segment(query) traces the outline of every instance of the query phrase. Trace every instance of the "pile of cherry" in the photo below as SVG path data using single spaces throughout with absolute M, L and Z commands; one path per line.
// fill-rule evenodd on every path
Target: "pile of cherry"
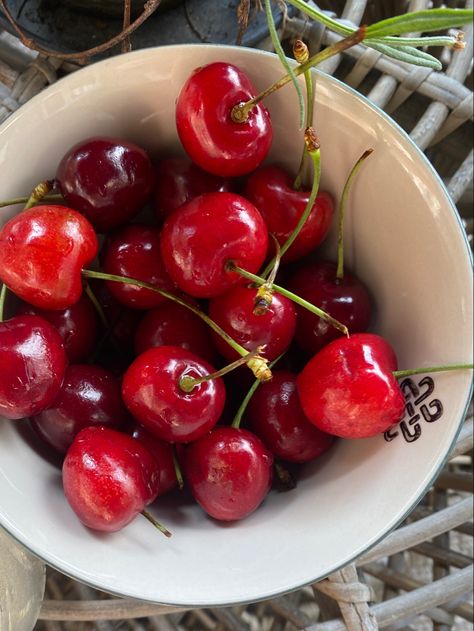
M 397 369 L 395 354 L 386 341 L 368 332 L 371 300 L 363 284 L 347 272 L 336 278 L 336 265 L 309 257 L 326 236 L 333 220 L 334 206 L 331 196 L 321 191 L 302 230 L 280 261 L 284 288 L 275 284 L 263 309 L 254 307 L 260 281 L 251 281 L 272 257 L 290 236 L 309 199 L 309 191 L 293 188 L 293 176 L 275 165 L 261 166 L 273 140 L 269 112 L 258 103 L 243 122 L 235 122 L 228 116 L 232 107 L 254 96 L 250 82 L 238 68 L 221 62 L 194 71 L 179 96 L 176 113 L 177 129 L 188 158 L 165 158 L 153 165 L 145 150 L 123 139 L 91 137 L 71 148 L 58 165 L 54 183 L 62 198 L 58 204 L 43 200 L 13 217 L 0 231 L 0 279 L 17 298 L 16 314 L 0 323 L 0 414 L 9 419 L 29 418 L 38 438 L 64 456 L 62 469 L 65 495 L 81 521 L 91 528 L 114 531 L 125 525 L 157 498 L 183 482 L 204 510 L 215 519 L 237 520 L 257 509 L 270 489 L 275 463 L 305 463 L 328 451 L 335 437 L 362 438 L 382 432 L 402 418 L 405 403 L 393 372 Z M 349 337 L 294 299 L 293 294 L 322 309 L 350 330 Z M 224 376 L 207 377 L 240 358 L 242 365 Z M 148 205 L 154 215 L 139 213 Z M 209 89 L 219 78 L 219 89 Z

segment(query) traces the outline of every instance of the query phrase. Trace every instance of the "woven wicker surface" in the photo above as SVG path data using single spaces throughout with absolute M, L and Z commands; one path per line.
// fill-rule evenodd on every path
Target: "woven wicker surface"
M 403 525 L 358 561 L 311 587 L 307 587 L 287 596 L 256 604 L 225 609 L 177 611 L 132 601 L 114 599 L 65 577 L 48 568 L 45 598 L 36 631 L 176 630 L 185 629 L 201 630 L 289 631 L 300 629 L 315 631 L 403 629 L 446 631 L 450 629 L 463 630 L 473 629 L 472 584 L 472 464 L 473 424 L 471 412 L 450 461 L 433 487 Z M 327 62 L 323 69 L 339 77 L 392 115 L 425 152 L 446 183 L 463 219 L 472 243 L 472 199 L 473 153 L 471 144 L 473 112 L 472 75 L 473 36 L 471 24 L 466 27 L 466 48 L 462 53 L 440 52 L 444 72 L 411 67 L 359 46 Z M 0 32 L 0 122 L 59 76 L 75 69 L 74 65 L 61 63 L 58 59 L 40 57 L 6 32 Z M 371 22 L 398 13 L 441 5 L 427 0 L 383 1 L 349 0 L 345 2 L 320 2 L 318 6 L 352 23 Z M 312 52 L 336 40 L 338 36 L 296 14 L 284 22 L 281 34 L 283 39 L 301 37 L 309 43 Z M 472 7 L 471 0 L 465 2 L 447 2 L 449 6 Z M 271 43 L 265 39 L 258 45 L 271 50 Z

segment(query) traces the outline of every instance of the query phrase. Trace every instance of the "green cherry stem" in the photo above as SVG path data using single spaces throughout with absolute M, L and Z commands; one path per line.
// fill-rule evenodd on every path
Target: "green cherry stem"
M 307 115 L 306 116 L 306 127 L 312 127 L 313 123 L 314 105 L 314 91 L 311 70 L 307 70 L 304 75 L 306 90 Z M 297 39 L 293 46 L 293 53 L 296 60 L 300 65 L 309 60 L 309 51 L 307 46 L 302 40 Z M 303 144 L 303 149 L 297 175 L 294 182 L 293 187 L 297 191 L 301 189 L 305 169 L 306 159 L 308 151 L 306 141 Z
M 13 205 L 25 204 L 29 201 L 31 196 L 25 197 L 24 195 L 23 197 L 13 198 L 9 200 L 0 202 L 0 208 L 1 208 Z M 45 195 L 41 201 L 46 202 L 51 202 L 62 201 L 63 199 L 62 195 L 58 194 L 52 194 L 50 195 Z
M 344 274 L 344 254 L 343 229 L 345 210 L 349 193 L 354 180 L 366 158 L 370 156 L 374 149 L 368 149 L 362 154 L 353 167 L 348 177 L 344 186 L 339 205 L 338 214 L 338 225 L 337 268 L 336 277 L 338 281 L 342 281 Z
M 272 289 L 291 300 L 297 304 L 308 310 L 333 326 L 347 336 L 349 336 L 348 328 L 330 315 L 306 300 L 282 287 L 278 285 L 274 284 Z M 233 261 L 229 261 L 226 266 L 228 271 L 237 273 L 241 276 L 245 278 L 259 286 L 265 284 L 266 281 L 262 278 L 243 269 L 237 266 Z
M 184 486 L 184 481 L 180 465 L 178 459 L 176 450 L 176 446 L 174 443 L 171 447 L 173 460 L 173 464 L 179 490 L 183 490 Z
M 394 377 L 398 379 L 414 375 L 421 374 L 450 371 L 465 370 L 470 370 L 474 369 L 474 364 L 454 364 L 450 365 L 425 367 L 414 369 L 410 369 L 393 371 Z
M 144 510 L 140 512 L 149 522 L 163 534 L 168 538 L 172 536 L 172 533 L 157 520 L 148 512 L 148 511 Z
M 268 310 L 272 302 L 273 294 L 273 286 L 280 264 L 281 255 L 279 242 L 271 232 L 270 235 L 273 239 L 276 251 L 273 267 L 270 272 L 264 284 L 259 287 L 254 300 L 253 314 L 259 316 L 264 315 Z
M 6 284 L 2 284 L 2 286 L 0 292 L 0 322 L 3 322 L 4 318 L 4 309 L 6 296 L 7 292 L 7 288 Z
M 358 44 L 363 41 L 366 31 L 366 27 L 362 26 L 347 37 L 321 51 L 309 58 L 307 62 L 294 69 L 293 76 L 298 76 L 305 73 L 306 71 L 329 58 L 338 54 L 349 48 Z M 250 111 L 265 98 L 291 81 L 292 79 L 291 75 L 286 74 L 268 88 L 250 100 L 244 103 L 240 103 L 234 106 L 231 112 L 231 119 L 236 123 L 243 123 L 247 121 Z
M 24 207 L 24 211 L 30 208 L 39 202 L 52 190 L 55 181 L 49 180 L 45 180 L 36 185 L 26 203 Z

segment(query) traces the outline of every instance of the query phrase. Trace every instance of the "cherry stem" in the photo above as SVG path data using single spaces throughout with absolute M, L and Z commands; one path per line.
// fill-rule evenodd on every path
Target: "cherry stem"
M 3 322 L 4 318 L 4 308 L 7 291 L 7 285 L 3 283 L 0 292 L 0 322 Z
M 440 366 L 442 365 L 421 368 L 401 370 L 393 371 L 393 375 L 397 379 L 414 375 L 438 372 L 474 369 L 474 364 L 451 364 L 453 365 L 448 365 Z
M 140 513 L 161 532 L 168 538 L 172 536 L 172 533 L 152 516 L 148 511 L 144 510 Z
M 198 378 L 192 376 L 188 374 L 182 374 L 179 380 L 179 386 L 182 391 L 189 393 L 197 386 L 207 381 L 221 377 L 253 359 L 258 357 L 266 362 L 265 358 L 260 356 L 265 346 L 257 346 L 256 348 L 249 352 L 244 356 L 235 361 L 212 373 Z M 271 372 L 268 379 L 271 379 Z
M 274 284 L 273 289 L 302 307 L 305 308 L 322 319 L 327 322 L 347 336 L 349 336 L 349 331 L 346 326 L 319 308 L 295 294 L 278 285 Z M 266 282 L 264 279 L 237 266 L 233 261 L 229 261 L 226 266 L 228 270 L 237 273 L 252 282 L 260 286 Z
M 319 52 L 313 56 L 305 63 L 294 69 L 294 75 L 298 76 L 305 73 L 306 71 L 329 58 L 338 54 L 363 41 L 366 31 L 367 26 L 362 26 L 347 37 Z M 268 88 L 253 98 L 246 102 L 235 105 L 231 111 L 231 119 L 236 123 L 243 123 L 247 121 L 250 111 L 265 98 L 291 81 L 291 75 L 286 74 Z
M 311 70 L 307 70 L 304 75 L 306 90 L 306 104 L 307 106 L 306 127 L 312 127 L 314 110 L 314 91 Z M 293 46 L 293 53 L 296 60 L 300 65 L 309 60 L 309 51 L 307 45 L 301 40 L 297 39 Z M 298 191 L 300 190 L 303 182 L 305 168 L 306 158 L 308 151 L 306 142 L 303 143 L 303 149 L 297 175 L 293 184 L 293 188 Z
M 39 202 L 52 190 L 55 181 L 49 180 L 45 180 L 36 185 L 26 203 L 24 207 L 24 211 L 30 208 Z
M 338 214 L 338 249 L 336 279 L 342 281 L 344 274 L 344 254 L 343 231 L 344 217 L 347 201 L 351 186 L 363 163 L 371 154 L 374 150 L 370 148 L 361 155 L 351 170 L 344 186 L 339 205 Z
M 256 379 L 250 388 L 239 407 L 235 415 L 231 425 L 234 428 L 239 428 L 244 414 L 253 395 L 257 389 L 262 380 Z M 274 360 L 268 365 L 271 370 L 279 360 L 283 357 L 284 353 L 283 353 Z
M 172 450 L 173 464 L 179 490 L 183 490 L 184 486 L 184 482 L 182 473 L 181 469 L 177 455 L 176 448 L 175 444 L 172 445 Z
M 266 281 L 258 290 L 254 300 L 254 305 L 253 314 L 257 316 L 264 315 L 268 310 L 271 305 L 273 296 L 273 286 L 279 267 L 281 258 L 280 245 L 274 234 L 270 233 L 275 245 L 276 253 L 274 260 L 274 264 Z
M 9 200 L 0 202 L 0 208 L 6 207 L 12 205 L 25 204 L 29 201 L 30 197 L 20 197 L 14 198 Z M 41 201 L 46 202 L 51 202 L 64 200 L 63 199 L 62 195 L 58 194 L 52 194 L 50 195 L 45 195 Z
M 294 242 L 303 228 L 313 208 L 319 189 L 321 174 L 320 145 L 313 127 L 308 127 L 305 131 L 305 142 L 308 152 L 313 164 L 314 171 L 312 187 L 309 199 L 304 211 L 294 229 L 286 241 L 281 247 L 280 254 L 282 258 Z M 275 259 L 272 259 L 263 272 L 262 276 L 266 277 L 274 263 Z
M 102 341 L 104 341 L 109 337 L 116 351 L 121 351 L 117 339 L 113 333 L 112 328 L 106 316 L 102 306 L 96 297 L 89 284 L 86 280 L 85 285 L 85 290 L 86 294 L 93 305 L 105 329 L 105 334 Z M 100 343 L 97 350 L 100 350 Z

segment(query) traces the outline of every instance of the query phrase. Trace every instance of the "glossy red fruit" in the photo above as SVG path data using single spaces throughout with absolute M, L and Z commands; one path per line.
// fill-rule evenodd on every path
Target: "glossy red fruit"
M 285 243 L 293 231 L 305 209 L 311 194 L 309 190 L 294 190 L 293 185 L 293 180 L 287 171 L 277 166 L 266 166 L 259 169 L 249 176 L 245 187 L 244 194 L 260 211 L 267 226 L 268 232 L 273 234 L 281 245 Z M 300 233 L 282 259 L 285 262 L 295 261 L 312 252 L 326 237 L 331 225 L 334 213 L 334 204 L 331 196 L 326 192 L 320 191 L 309 215 Z
M 296 311 L 291 301 L 285 297 L 276 293 L 273 296 L 272 303 L 264 315 L 253 315 L 254 303 L 257 291 L 255 288 L 240 285 L 232 288 L 227 292 L 210 300 L 209 305 L 209 314 L 212 320 L 221 327 L 236 341 L 249 351 L 260 345 L 266 345 L 263 353 L 268 360 L 274 360 L 289 347 L 294 335 L 296 324 Z M 216 346 L 221 354 L 229 360 L 237 360 L 237 353 L 219 336 L 213 333 Z
M 103 270 L 107 273 L 136 279 L 172 293 L 176 292 L 176 286 L 168 274 L 160 252 L 160 234 L 157 229 L 139 224 L 126 226 L 114 234 L 107 244 L 103 265 Z M 119 302 L 131 308 L 140 309 L 151 309 L 167 300 L 159 294 L 136 285 L 110 281 L 106 283 L 109 290 Z
M 343 438 L 366 438 L 383 432 L 401 419 L 404 413 L 405 403 L 404 397 L 393 374 L 397 367 L 396 355 L 389 344 L 381 337 L 373 334 L 359 333 L 347 338 L 340 338 L 327 345 L 311 359 L 297 378 L 298 393 L 303 410 L 308 419 L 321 430 Z
M 65 309 L 78 301 L 82 292 L 81 269 L 94 259 L 98 248 L 97 237 L 91 225 L 82 215 L 71 209 L 62 206 L 42 205 L 24 211 L 14 217 L 4 225 L 0 232 L 0 278 L 17 296 L 35 306 L 45 309 Z
M 161 235 L 161 248 L 163 259 L 170 275 L 182 290 L 195 297 L 209 298 L 223 293 L 232 286 L 240 282 L 240 276 L 234 272 L 226 271 L 226 264 L 232 260 L 239 266 L 251 272 L 257 272 L 265 258 L 268 244 L 267 230 L 261 215 L 253 205 L 241 196 L 230 193 L 209 193 L 200 196 L 184 205 L 170 216 L 164 225 Z
M 348 327 L 350 333 L 365 332 L 370 324 L 372 316 L 372 299 L 366 286 L 349 271 L 345 271 L 343 279 L 338 280 L 336 276 L 337 266 L 330 262 L 306 264 L 290 277 L 286 285 L 290 290 L 328 313 L 337 320 Z M 331 341 L 342 335 L 340 331 L 322 319 L 303 308 L 297 306 L 298 317 L 295 336 L 295 341 L 302 350 L 309 354 L 314 354 Z
M 138 355 L 151 348 L 162 346 L 179 346 L 212 363 L 217 359 L 217 353 L 209 327 L 206 323 L 187 308 L 171 301 L 167 301 L 144 315 L 136 330 L 134 343 L 135 353 Z
M 56 175 L 59 186 L 66 203 L 86 216 L 98 232 L 106 232 L 126 222 L 140 211 L 151 195 L 153 184 L 153 169 L 147 153 L 140 147 L 133 143 L 120 139 L 101 137 L 94 137 L 80 142 L 70 149 L 61 160 Z
M 245 415 L 249 429 L 255 433 L 275 456 L 287 461 L 297 463 L 304 463 L 320 456 L 330 448 L 334 441 L 334 437 L 318 429 L 305 416 L 299 400 L 296 384 L 296 375 L 286 370 L 274 371 L 270 382 L 260 384 L 249 402 Z
M 122 390 L 123 399 L 131 414 L 154 435 L 163 440 L 171 442 L 187 442 L 196 440 L 213 428 L 219 419 L 225 403 L 225 388 L 221 379 L 212 379 L 199 384 L 189 394 L 182 390 L 179 385 L 180 379 L 183 375 L 199 378 L 213 373 L 214 369 L 210 364 L 183 348 L 171 346 L 162 346 L 148 350 L 134 360 L 123 377 Z
M 26 303 L 22 303 L 17 310 L 17 314 L 24 314 L 37 315 L 45 319 L 53 325 L 61 336 L 69 363 L 78 363 L 87 359 L 94 349 L 98 338 L 99 326 L 97 313 L 89 298 L 84 293 L 77 303 L 63 310 L 46 310 L 35 307 Z
M 223 178 L 206 172 L 187 158 L 170 158 L 159 161 L 156 168 L 154 200 L 155 211 L 159 219 L 164 219 L 183 204 L 204 193 L 213 192 L 232 192 L 235 188 L 235 183 L 229 178 Z
M 0 323 L 0 415 L 10 419 L 18 419 L 36 414 L 49 405 L 56 396 L 61 386 L 67 365 L 67 359 L 61 338 L 55 328 L 45 320 L 35 315 L 20 315 Z
M 108 428 L 100 427 L 90 427 L 82 430 L 76 437 L 65 457 L 62 470 L 64 492 L 71 507 L 83 524 L 92 529 L 110 532 L 117 531 L 132 521 L 156 496 L 155 491 L 157 484 L 153 477 L 156 473 L 151 454 L 140 442 L 127 435 Z
M 97 425 L 118 429 L 125 424 L 128 414 L 121 398 L 121 392 L 119 383 L 113 374 L 98 365 L 78 364 L 69 366 L 66 370 L 62 387 L 52 403 L 45 409 L 31 418 L 31 424 L 41 438 L 59 452 L 65 453 L 73 441 L 75 437 L 83 428 Z
M 215 62 L 195 70 L 181 89 L 176 106 L 176 124 L 179 137 L 187 153 L 193 161 L 206 171 L 222 176 L 239 176 L 249 173 L 258 167 L 269 151 L 272 140 L 272 129 L 269 113 L 264 105 L 260 104 L 252 109 L 246 122 L 238 123 L 232 121 L 231 112 L 234 106 L 248 101 L 256 95 L 255 91 L 248 77 L 236 66 L 223 62 Z
M 184 469 L 186 480 L 195 499 L 208 514 L 218 520 L 231 521 L 242 519 L 254 511 L 261 503 L 269 491 L 271 485 L 273 456 L 256 436 L 247 430 L 228 427 L 219 427 L 186 448 L 184 458 Z
M 157 497 L 165 494 L 178 486 L 173 456 L 173 449 L 170 443 L 160 440 L 148 431 L 142 426 L 136 423 L 132 431 L 132 437 L 142 443 L 153 456 L 158 474 L 156 478 L 157 487 L 156 492 Z

